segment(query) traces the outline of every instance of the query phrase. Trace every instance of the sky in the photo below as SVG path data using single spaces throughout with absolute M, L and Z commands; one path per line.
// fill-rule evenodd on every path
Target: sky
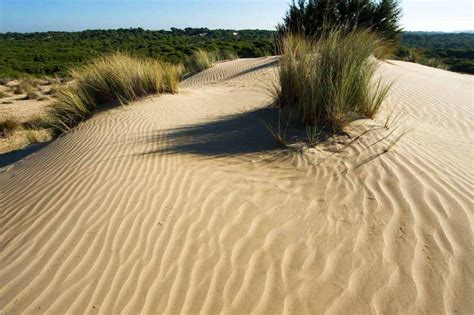
M 87 29 L 108 29 L 138 27 L 155 30 L 173 27 L 183 28 L 188 27 L 207 27 L 211 29 L 221 28 L 226 29 L 273 29 L 283 16 L 291 0 L 0 0 L 0 32 L 77 31 Z M 474 30 L 474 0 L 401 0 L 403 11 L 402 26 L 408 31 L 443 31 L 448 32 L 455 31 Z

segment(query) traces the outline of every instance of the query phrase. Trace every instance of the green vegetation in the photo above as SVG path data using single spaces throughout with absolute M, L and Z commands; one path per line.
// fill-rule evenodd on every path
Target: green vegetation
M 219 56 L 218 60 L 225 59 L 256 57 L 273 54 L 273 39 L 276 33 L 272 31 L 254 30 L 244 30 L 240 31 L 228 30 L 189 29 L 182 30 L 174 28 L 170 31 L 146 31 L 142 29 L 94 30 L 80 32 L 10 33 L 0 34 L 0 78 L 12 78 L 32 75 L 37 77 L 50 76 L 67 76 L 69 68 L 81 65 L 94 58 L 119 51 L 126 52 L 134 56 L 144 58 L 153 58 L 172 63 L 190 64 L 194 53 L 200 49 L 214 55 Z M 474 34 L 406 33 L 402 33 L 400 48 L 396 54 L 399 59 L 435 65 L 436 60 L 447 66 L 451 71 L 474 73 Z M 410 54 L 419 56 L 419 58 L 409 58 Z
M 155 58 L 166 62 L 186 64 L 193 53 L 199 49 L 225 56 L 237 56 L 243 58 L 271 55 L 273 51 L 273 36 L 274 32 L 261 30 L 210 30 L 206 28 L 199 28 L 195 29 L 187 28 L 183 30 L 174 28 L 169 31 L 150 31 L 139 29 L 97 30 L 89 30 L 81 32 L 10 33 L 0 34 L 0 77 L 18 77 L 30 74 L 36 76 L 67 76 L 69 68 L 80 65 L 94 58 L 119 51 L 143 58 Z
M 192 55 L 188 60 L 186 67 L 190 73 L 197 73 L 212 67 L 214 63 L 218 61 L 229 60 L 233 60 L 238 58 L 237 54 L 227 51 L 223 51 L 219 52 L 209 51 L 198 49 Z
M 191 73 L 197 73 L 209 68 L 212 67 L 213 63 L 217 61 L 216 55 L 210 52 L 200 49 L 198 49 L 198 50 L 194 52 L 190 59 L 188 63 L 187 68 Z
M 109 103 L 126 103 L 149 94 L 168 93 L 177 93 L 178 85 L 184 70 L 183 66 L 163 63 L 153 59 L 134 58 L 126 54 L 116 53 L 108 56 L 96 58 L 84 65 L 72 70 L 71 75 L 74 80 L 66 87 L 57 92 L 57 99 L 51 108 L 52 126 L 55 131 L 66 131 L 91 115 L 99 105 Z
M 284 36 L 287 34 L 298 34 L 317 38 L 326 33 L 335 27 L 342 28 L 347 32 L 351 32 L 357 29 L 369 29 L 385 39 L 395 44 L 398 42 L 401 31 L 399 24 L 401 14 L 401 10 L 397 0 L 382 0 L 378 1 L 370 0 L 299 0 L 297 1 L 293 0 L 282 24 L 277 27 L 280 35 Z
M 457 34 L 451 33 L 435 33 L 413 32 L 407 32 L 402 35 L 401 46 L 396 55 L 399 59 L 424 64 L 430 66 L 446 69 L 446 68 L 452 71 L 465 73 L 474 74 L 474 34 L 470 33 L 461 33 Z
M 309 40 L 299 35 L 290 35 L 283 40 L 281 49 L 283 54 L 280 64 L 279 82 L 274 91 L 274 99 L 280 109 L 285 109 L 289 116 L 299 124 L 314 131 L 309 133 L 314 136 L 314 132 L 324 130 L 335 132 L 341 130 L 346 124 L 355 119 L 363 117 L 372 117 L 378 110 L 390 87 L 382 82 L 380 78 L 375 78 L 375 73 L 377 66 L 377 61 L 374 57 L 384 53 L 385 48 L 382 40 L 369 31 L 356 31 L 348 33 L 340 29 L 336 29 L 316 40 Z

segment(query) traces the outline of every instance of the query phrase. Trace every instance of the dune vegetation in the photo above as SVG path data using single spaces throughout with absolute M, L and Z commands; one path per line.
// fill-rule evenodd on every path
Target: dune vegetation
M 146 30 L 138 28 L 110 30 L 89 30 L 77 32 L 0 33 L 0 78 L 20 78 L 29 74 L 40 77 L 45 76 L 55 76 L 64 77 L 68 76 L 70 67 L 75 67 L 105 54 L 111 54 L 117 51 L 127 52 L 136 57 L 157 59 L 171 63 L 180 63 L 185 64 L 190 56 L 198 49 L 209 51 L 221 51 L 237 55 L 241 58 L 261 57 L 272 54 L 274 31 L 264 30 L 211 30 L 207 28 L 194 28 L 163 30 Z
M 56 97 L 57 99 L 51 108 L 51 113 L 53 128 L 57 131 L 66 131 L 91 115 L 100 104 L 124 104 L 150 94 L 177 93 L 178 85 L 184 70 L 183 65 L 174 65 L 151 59 L 136 58 L 122 53 L 116 53 L 94 59 L 83 66 L 75 68 L 70 72 L 73 80 L 70 85 L 58 91 Z
M 382 79 L 376 76 L 377 60 L 374 56 L 382 56 L 385 51 L 384 42 L 373 33 L 367 30 L 354 31 L 347 34 L 336 28 L 318 39 L 309 39 L 301 35 L 288 35 L 282 40 L 280 49 L 282 54 L 280 64 L 279 81 L 272 90 L 275 103 L 302 126 L 310 126 L 315 130 L 329 130 L 333 132 L 341 130 L 346 124 L 355 119 L 363 117 L 371 117 L 378 111 L 390 88 L 390 84 L 385 84 Z
M 239 58 L 236 54 L 230 51 L 224 50 L 216 52 L 217 51 L 209 51 L 201 49 L 197 49 L 191 56 L 188 60 L 186 67 L 188 72 L 194 74 L 202 71 L 212 67 L 214 63 L 218 61 L 229 60 L 233 60 Z

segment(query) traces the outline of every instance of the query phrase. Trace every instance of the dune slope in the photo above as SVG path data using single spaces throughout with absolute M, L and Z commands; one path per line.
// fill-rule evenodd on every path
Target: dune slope
M 68 134 L 15 165 L 3 169 L 0 175 L 0 307 L 3 313 L 201 313 L 353 313 L 469 313 L 474 309 L 473 192 L 473 77 L 401 62 L 382 64 L 381 73 L 396 82 L 383 114 L 401 111 L 398 130 L 410 131 L 395 144 L 390 131 L 368 133 L 339 152 L 323 147 L 304 154 L 292 154 L 279 151 L 260 120 L 268 117 L 268 98 L 262 88 L 274 75 L 275 58 L 237 60 L 220 64 L 185 81 L 179 95 L 145 99 L 130 106 L 98 114 Z

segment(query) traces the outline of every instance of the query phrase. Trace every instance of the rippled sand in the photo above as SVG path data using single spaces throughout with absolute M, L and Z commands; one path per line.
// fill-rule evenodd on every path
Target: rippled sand
M 339 314 L 400 313 L 407 314 L 470 313 L 474 309 L 473 194 L 473 77 L 402 62 L 383 63 L 380 74 L 395 82 L 389 101 L 376 121 L 355 122 L 348 130 L 352 140 L 296 154 L 279 151 L 260 119 L 272 114 L 265 107 L 270 103 L 263 87 L 275 76 L 275 58 L 241 59 L 220 64 L 183 82 L 180 94 L 145 99 L 129 106 L 100 113 L 68 134 L 20 162 L 0 171 L 0 308 L 3 313 L 145 313 L 182 313 Z M 400 117 L 394 127 L 384 129 L 385 116 L 393 112 Z

